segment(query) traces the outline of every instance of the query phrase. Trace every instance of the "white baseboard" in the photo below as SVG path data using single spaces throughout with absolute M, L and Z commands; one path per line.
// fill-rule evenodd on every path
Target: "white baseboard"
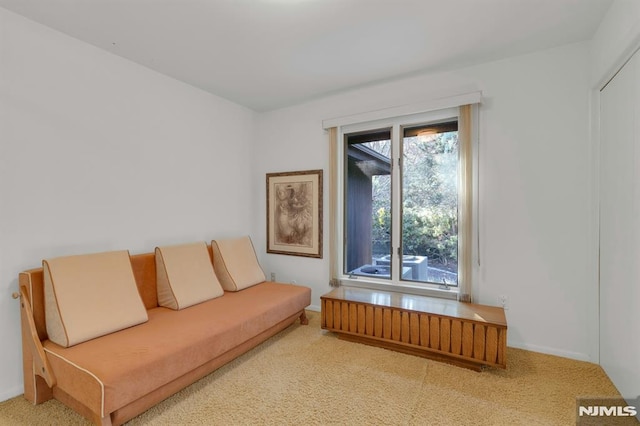
M 511 347 L 552 355 L 573 359 L 581 361 L 594 362 L 587 354 L 577 352 L 561 350 L 554 348 L 547 347 L 529 344 L 522 342 L 517 342 L 509 341 L 507 346 Z
M 306 308 L 306 309 L 312 311 L 317 312 L 321 312 L 321 306 L 311 305 Z

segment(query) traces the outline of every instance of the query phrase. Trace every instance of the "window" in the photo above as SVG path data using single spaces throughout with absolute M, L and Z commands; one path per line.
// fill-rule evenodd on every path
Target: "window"
M 365 283 L 430 288 L 457 289 L 464 256 L 460 256 L 462 246 L 470 243 L 460 230 L 470 218 L 459 206 L 467 204 L 464 197 L 469 197 L 470 175 L 464 172 L 463 161 L 460 145 L 458 107 L 433 113 L 381 122 L 341 127 L 342 143 L 342 269 L 344 279 L 361 285 Z

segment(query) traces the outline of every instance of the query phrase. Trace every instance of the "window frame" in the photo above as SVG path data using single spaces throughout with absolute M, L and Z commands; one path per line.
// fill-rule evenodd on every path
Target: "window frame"
M 421 113 L 404 115 L 343 125 L 338 127 L 336 142 L 338 146 L 336 151 L 337 157 L 336 231 L 338 240 L 336 247 L 339 267 L 338 279 L 343 285 L 432 296 L 451 299 L 457 299 L 460 285 L 447 287 L 440 284 L 406 281 L 401 279 L 401 258 L 398 254 L 401 244 L 402 210 L 401 206 L 402 190 L 402 168 L 398 161 L 401 157 L 403 129 L 426 124 L 441 122 L 454 119 L 460 121 L 460 107 L 450 107 Z M 345 275 L 345 219 L 346 197 L 345 190 L 346 150 L 346 135 L 360 132 L 373 131 L 390 127 L 392 156 L 391 204 L 392 216 L 398 219 L 392 221 L 391 238 L 392 254 L 392 274 L 390 279 L 377 279 L 372 277 Z M 477 169 L 477 156 L 473 148 L 474 155 L 467 161 L 472 161 L 473 168 Z M 477 139 L 475 126 L 472 126 L 472 147 Z M 475 213 L 469 218 L 461 218 L 459 212 L 458 221 L 465 220 L 470 220 L 475 223 Z M 464 184 L 476 187 L 476 180 L 472 178 Z M 457 192 L 462 195 L 465 191 L 460 187 Z M 473 196 L 472 201 L 475 207 L 477 197 Z M 463 244 L 473 244 L 475 241 L 464 241 Z M 471 240 L 478 240 L 472 236 Z M 457 164 L 460 168 L 460 159 Z M 461 246 L 459 241 L 459 251 Z

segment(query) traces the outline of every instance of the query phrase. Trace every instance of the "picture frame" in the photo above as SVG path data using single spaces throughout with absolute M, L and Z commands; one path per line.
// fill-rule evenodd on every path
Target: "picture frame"
M 266 174 L 267 222 L 267 253 L 301 256 L 315 258 L 323 258 L 322 242 L 323 238 L 323 170 L 307 170 Z

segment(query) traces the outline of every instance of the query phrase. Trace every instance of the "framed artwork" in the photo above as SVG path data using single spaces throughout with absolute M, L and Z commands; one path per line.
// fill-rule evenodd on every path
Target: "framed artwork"
M 303 171 L 276 173 L 270 173 L 266 174 L 267 196 L 267 253 L 281 254 L 319 258 L 323 256 L 322 246 L 323 196 L 323 170 L 309 170 Z

